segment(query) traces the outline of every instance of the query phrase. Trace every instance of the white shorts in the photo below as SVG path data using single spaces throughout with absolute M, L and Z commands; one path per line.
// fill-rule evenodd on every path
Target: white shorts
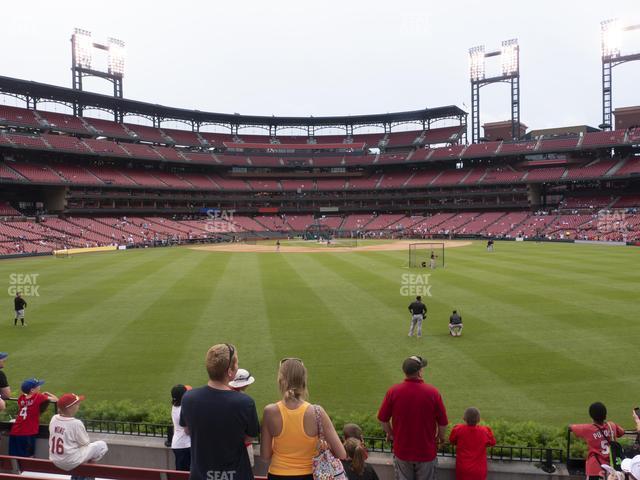
M 16 310 L 16 317 L 14 318 L 20 319 L 24 319 L 25 315 L 25 310 L 23 309 L 19 310 Z

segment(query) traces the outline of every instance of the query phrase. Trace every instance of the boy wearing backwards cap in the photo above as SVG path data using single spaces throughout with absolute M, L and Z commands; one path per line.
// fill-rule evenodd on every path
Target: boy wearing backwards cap
M 39 429 L 39 421 L 41 410 L 47 407 L 47 402 L 51 401 L 55 402 L 58 400 L 56 396 L 47 392 L 41 393 L 40 388 L 45 382 L 35 378 L 31 378 L 24 381 L 21 386 L 22 393 L 18 399 L 18 414 L 10 430 L 9 445 L 9 455 L 15 456 L 28 457 L 34 456 L 35 446 L 35 442 Z
M 78 419 L 74 418 L 80 408 L 80 404 L 86 397 L 67 392 L 58 399 L 58 413 L 52 417 L 49 427 L 49 459 L 58 467 L 67 471 L 75 468 L 83 463 L 99 461 L 108 451 L 107 444 L 103 441 L 90 442 L 90 440 L 83 423 Z M 71 479 L 83 478 L 75 476 Z

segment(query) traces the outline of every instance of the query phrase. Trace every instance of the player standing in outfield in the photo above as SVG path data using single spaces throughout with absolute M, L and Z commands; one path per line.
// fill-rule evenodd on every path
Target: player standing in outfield
M 79 419 L 74 418 L 80 407 L 80 403 L 86 397 L 67 392 L 58 399 L 58 413 L 52 417 L 49 427 L 49 458 L 57 467 L 67 471 L 74 469 L 83 463 L 100 461 L 108 451 L 107 444 L 103 441 L 91 442 L 84 425 Z M 72 476 L 72 479 L 85 478 Z
M 9 455 L 15 456 L 28 457 L 34 456 L 35 446 L 35 442 L 39 429 L 39 421 L 42 405 L 50 401 L 56 402 L 58 400 L 56 396 L 48 392 L 40 393 L 40 386 L 44 384 L 44 381 L 33 378 L 24 381 L 21 386 L 22 393 L 18 399 L 18 414 L 10 430 L 9 443 Z
M 20 320 L 23 327 L 26 326 L 24 318 L 25 318 L 25 308 L 27 307 L 27 303 L 22 297 L 20 292 L 17 292 L 14 301 L 15 317 L 14 322 L 14 326 L 18 326 L 17 325 L 18 320 Z
M 494 241 L 493 239 L 489 239 L 487 243 L 487 251 L 489 252 L 493 252 L 494 248 Z
M 454 310 L 451 315 L 449 321 L 449 330 L 451 336 L 461 336 L 463 325 L 461 316 Z
M 11 390 L 9 386 L 7 378 L 4 372 L 1 371 L 2 368 L 4 368 L 5 359 L 8 357 L 8 353 L 4 352 L 0 352 L 0 407 L 0 411 L 4 410 L 6 407 L 4 400 L 10 398 L 11 394 Z
M 437 257 L 433 251 L 432 250 L 430 257 L 430 269 L 435 269 L 436 267 L 436 261 Z
M 412 337 L 415 331 L 417 338 L 420 338 L 422 335 L 422 323 L 426 318 L 427 312 L 427 308 L 425 304 L 421 300 L 421 296 L 417 296 L 415 301 L 410 304 L 408 308 L 412 316 L 408 336 Z
M 280 240 L 277 240 L 276 243 L 276 251 L 280 251 L 280 245 L 281 247 Z

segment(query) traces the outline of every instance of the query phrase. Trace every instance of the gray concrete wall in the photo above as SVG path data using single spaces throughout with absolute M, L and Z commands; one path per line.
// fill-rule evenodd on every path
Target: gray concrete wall
M 104 440 L 109 446 L 109 452 L 101 462 L 105 464 L 165 469 L 175 469 L 173 452 L 164 445 L 164 438 L 140 437 L 124 435 L 98 434 L 90 433 L 91 441 Z M 488 478 L 492 480 L 584 480 L 582 476 L 570 476 L 563 464 L 559 465 L 556 474 L 547 474 L 533 464 L 524 462 L 490 461 L 488 465 L 489 472 Z M 394 480 L 391 454 L 371 453 L 368 461 L 375 469 L 381 480 Z M 438 480 L 455 480 L 455 460 L 451 458 L 438 458 Z M 36 449 L 36 457 L 41 458 L 48 458 L 48 439 L 42 438 L 37 440 Z M 255 446 L 256 464 L 254 471 L 256 475 L 266 475 L 267 467 L 258 457 L 259 451 Z M 8 451 L 8 437 L 3 434 L 0 438 L 0 453 L 6 455 Z

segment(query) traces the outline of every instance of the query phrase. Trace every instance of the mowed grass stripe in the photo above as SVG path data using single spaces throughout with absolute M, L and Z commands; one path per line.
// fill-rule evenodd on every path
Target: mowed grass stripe
M 266 301 L 266 308 L 275 352 L 278 357 L 299 357 L 303 359 L 310 372 L 309 384 L 313 401 L 320 402 L 330 410 L 351 408 L 351 402 L 347 405 L 342 404 L 344 397 L 352 397 L 354 385 L 352 373 L 344 369 L 346 365 L 357 366 L 357 375 L 366 378 L 376 374 L 374 366 L 376 362 L 371 351 L 361 347 L 353 334 L 334 318 L 326 303 L 333 300 L 325 297 L 314 285 L 321 277 L 320 272 L 310 272 L 300 268 L 293 267 L 291 262 L 295 262 L 295 256 L 274 255 L 259 255 L 261 279 Z M 370 387 L 367 382 L 359 382 L 358 394 L 366 395 Z M 375 388 L 371 395 L 380 395 Z

